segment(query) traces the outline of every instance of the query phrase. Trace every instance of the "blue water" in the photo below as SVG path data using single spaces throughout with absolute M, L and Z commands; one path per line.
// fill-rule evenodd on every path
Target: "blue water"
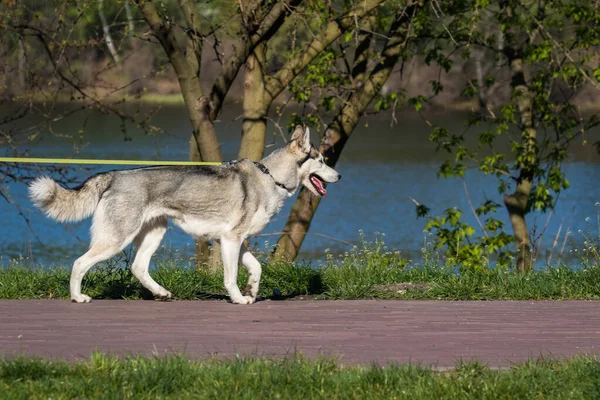
M 322 259 L 326 248 L 336 253 L 346 251 L 359 241 L 359 230 L 363 231 L 367 239 L 373 239 L 377 231 L 385 234 L 385 240 L 389 248 L 399 249 L 412 259 L 418 259 L 426 237 L 423 231 L 426 220 L 417 218 L 412 198 L 431 208 L 432 215 L 440 215 L 446 208 L 458 207 L 463 210 L 466 222 L 476 226 L 477 222 L 470 210 L 462 180 L 437 178 L 436 173 L 445 154 L 437 153 L 428 139 L 428 128 L 419 117 L 400 115 L 400 123 L 392 128 L 385 117 L 367 119 L 353 134 L 337 167 L 343 178 L 338 184 L 328 186 L 328 194 L 321 204 L 302 249 L 301 259 Z M 73 136 L 65 139 L 46 132 L 28 146 L 31 157 L 64 157 L 134 159 L 187 160 L 190 125 L 182 108 L 162 108 L 153 119 L 164 131 L 150 136 L 132 128 L 127 133 L 131 140 L 125 141 L 117 119 L 89 111 L 80 120 L 60 122 L 52 128 L 52 132 Z M 61 225 L 42 216 L 27 200 L 25 184 L 10 184 L 10 193 L 15 203 L 21 205 L 22 216 L 13 205 L 0 200 L 0 217 L 3 222 L 0 239 L 0 262 L 5 265 L 15 259 L 25 258 L 27 262 L 54 265 L 69 264 L 87 248 L 89 220 L 77 224 Z M 541 263 L 549 250 L 562 223 L 560 247 L 567 228 L 574 233 L 568 243 L 566 255 L 575 247 L 582 247 L 586 231 L 598 235 L 597 219 L 600 209 L 596 204 L 600 199 L 600 158 L 591 147 L 575 143 L 565 168 L 571 187 L 561 195 L 551 218 L 547 222 L 548 214 L 534 213 L 528 216 L 529 227 L 536 225 L 538 234 L 547 223 L 546 231 L 541 240 Z M 236 159 L 242 122 L 235 112 L 226 113 L 216 126 L 225 159 Z M 472 203 L 476 206 L 486 198 L 503 203 L 497 191 L 495 178 L 487 177 L 476 171 L 468 171 L 465 180 Z M 264 248 L 266 240 L 273 246 L 284 225 L 294 200 L 290 199 L 261 235 L 252 239 L 254 245 Z M 163 241 L 165 247 L 186 257 L 192 254 L 193 240 L 176 228 L 171 228 Z M 463 114 L 443 114 L 435 117 L 454 129 L 462 129 Z M 274 127 L 269 126 L 269 151 L 283 143 Z M 97 168 L 82 170 L 72 167 L 80 182 L 92 173 L 114 168 Z M 502 206 L 496 214 L 510 232 L 510 224 L 505 210 Z M 84 125 L 83 134 L 76 133 Z

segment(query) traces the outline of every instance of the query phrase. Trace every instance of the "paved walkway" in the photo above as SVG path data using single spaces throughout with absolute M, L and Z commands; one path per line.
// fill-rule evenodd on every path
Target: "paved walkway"
M 338 357 L 342 363 L 367 363 L 414 362 L 441 367 L 452 367 L 458 359 L 479 359 L 494 367 L 505 366 L 533 357 L 553 355 L 559 357 L 582 353 L 600 355 L 600 302 L 586 301 L 495 302 L 369 301 L 263 301 L 251 306 L 236 306 L 223 301 L 175 301 L 171 302 L 96 300 L 89 304 L 75 304 L 60 300 L 26 301 L 0 301 L 0 355 L 29 354 L 70 359 L 86 358 L 95 349 L 115 354 L 138 353 L 163 355 L 173 352 L 184 352 L 191 357 L 221 356 L 230 357 L 237 353 L 277 356 L 297 351 L 310 356 L 322 354 Z

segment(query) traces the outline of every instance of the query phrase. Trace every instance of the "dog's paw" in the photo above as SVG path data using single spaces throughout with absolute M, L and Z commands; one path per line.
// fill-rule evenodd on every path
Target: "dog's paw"
M 231 302 L 234 304 L 253 304 L 256 300 L 257 299 L 251 296 L 241 296 L 241 297 L 233 299 L 232 297 Z
M 167 289 L 161 288 L 162 289 L 157 292 L 152 293 L 154 296 L 160 300 L 169 300 L 173 298 L 173 295 Z
M 88 303 L 92 301 L 91 297 L 84 294 L 78 294 L 80 295 L 72 296 L 71 298 L 72 302 L 79 303 Z
M 155 296 L 161 300 L 165 301 L 171 299 L 172 297 L 172 293 L 166 290 L 164 290 L 155 294 Z
M 234 304 L 249 304 L 249 296 L 241 296 L 237 297 L 230 297 L 231 302 Z

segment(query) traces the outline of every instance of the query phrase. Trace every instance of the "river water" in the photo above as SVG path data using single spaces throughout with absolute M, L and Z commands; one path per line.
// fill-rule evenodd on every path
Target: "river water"
M 487 177 L 474 170 L 467 172 L 465 180 L 437 178 L 436 173 L 446 154 L 437 152 L 428 139 L 429 128 L 422 117 L 409 112 L 396 114 L 398 123 L 391 127 L 389 115 L 371 116 L 362 120 L 346 147 L 337 167 L 343 178 L 338 184 L 328 186 L 328 195 L 322 202 L 302 249 L 301 258 L 307 260 L 322 259 L 326 248 L 336 253 L 347 251 L 359 241 L 359 230 L 363 231 L 366 238 L 371 241 L 377 232 L 384 233 L 387 247 L 397 249 L 417 261 L 426 237 L 423 231 L 426 220 L 417 218 L 412 198 L 430 207 L 432 215 L 439 215 L 448 207 L 460 207 L 464 212 L 466 222 L 476 224 L 465 193 L 465 183 L 472 203 L 476 205 L 486 198 L 502 203 L 495 177 Z M 119 119 L 93 111 L 87 111 L 55 124 L 28 146 L 30 157 L 73 157 L 75 147 L 79 148 L 78 158 L 188 160 L 188 137 L 192 129 L 183 107 L 161 107 L 153 116 L 152 122 L 164 131 L 149 135 L 130 126 L 127 132 L 128 140 L 124 140 Z M 28 202 L 25 185 L 12 184 L 10 193 L 30 222 L 31 230 L 13 206 L 0 200 L 0 219 L 2 223 L 0 241 L 0 264 L 9 264 L 15 259 L 24 259 L 26 263 L 50 265 L 68 265 L 87 248 L 90 219 L 77 224 L 61 225 L 44 217 Z M 542 239 L 540 263 L 549 251 L 561 224 L 563 235 L 568 227 L 573 234 L 568 243 L 566 253 L 583 246 L 584 234 L 598 235 L 598 215 L 600 208 L 594 204 L 600 201 L 600 158 L 591 145 L 584 146 L 579 140 L 573 144 L 565 168 L 571 187 L 562 193 Z M 216 126 L 225 160 L 236 159 L 241 127 L 239 112 L 234 107 L 225 111 Z M 192 254 L 193 239 L 172 226 L 163 241 L 165 251 L 186 257 Z M 259 237 L 253 238 L 253 245 L 264 248 L 266 240 L 273 245 L 284 225 L 293 201 L 291 198 Z M 463 130 L 466 113 L 435 113 L 430 117 L 454 131 Z M 269 151 L 284 143 L 277 129 L 270 123 L 268 130 Z M 537 225 L 538 233 L 547 223 L 547 214 L 533 213 L 528 216 L 529 226 Z M 79 171 L 73 166 L 75 173 L 82 181 L 91 173 L 115 168 L 111 167 L 96 167 L 91 171 Z M 496 215 L 510 229 L 507 213 L 502 207 Z M 315 132 L 312 141 L 319 140 Z

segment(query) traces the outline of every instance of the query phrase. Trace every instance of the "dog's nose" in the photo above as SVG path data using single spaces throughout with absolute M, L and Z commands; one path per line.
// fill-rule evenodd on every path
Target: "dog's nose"
M 340 180 L 342 176 L 340 175 L 342 174 L 338 174 L 338 180 Z

